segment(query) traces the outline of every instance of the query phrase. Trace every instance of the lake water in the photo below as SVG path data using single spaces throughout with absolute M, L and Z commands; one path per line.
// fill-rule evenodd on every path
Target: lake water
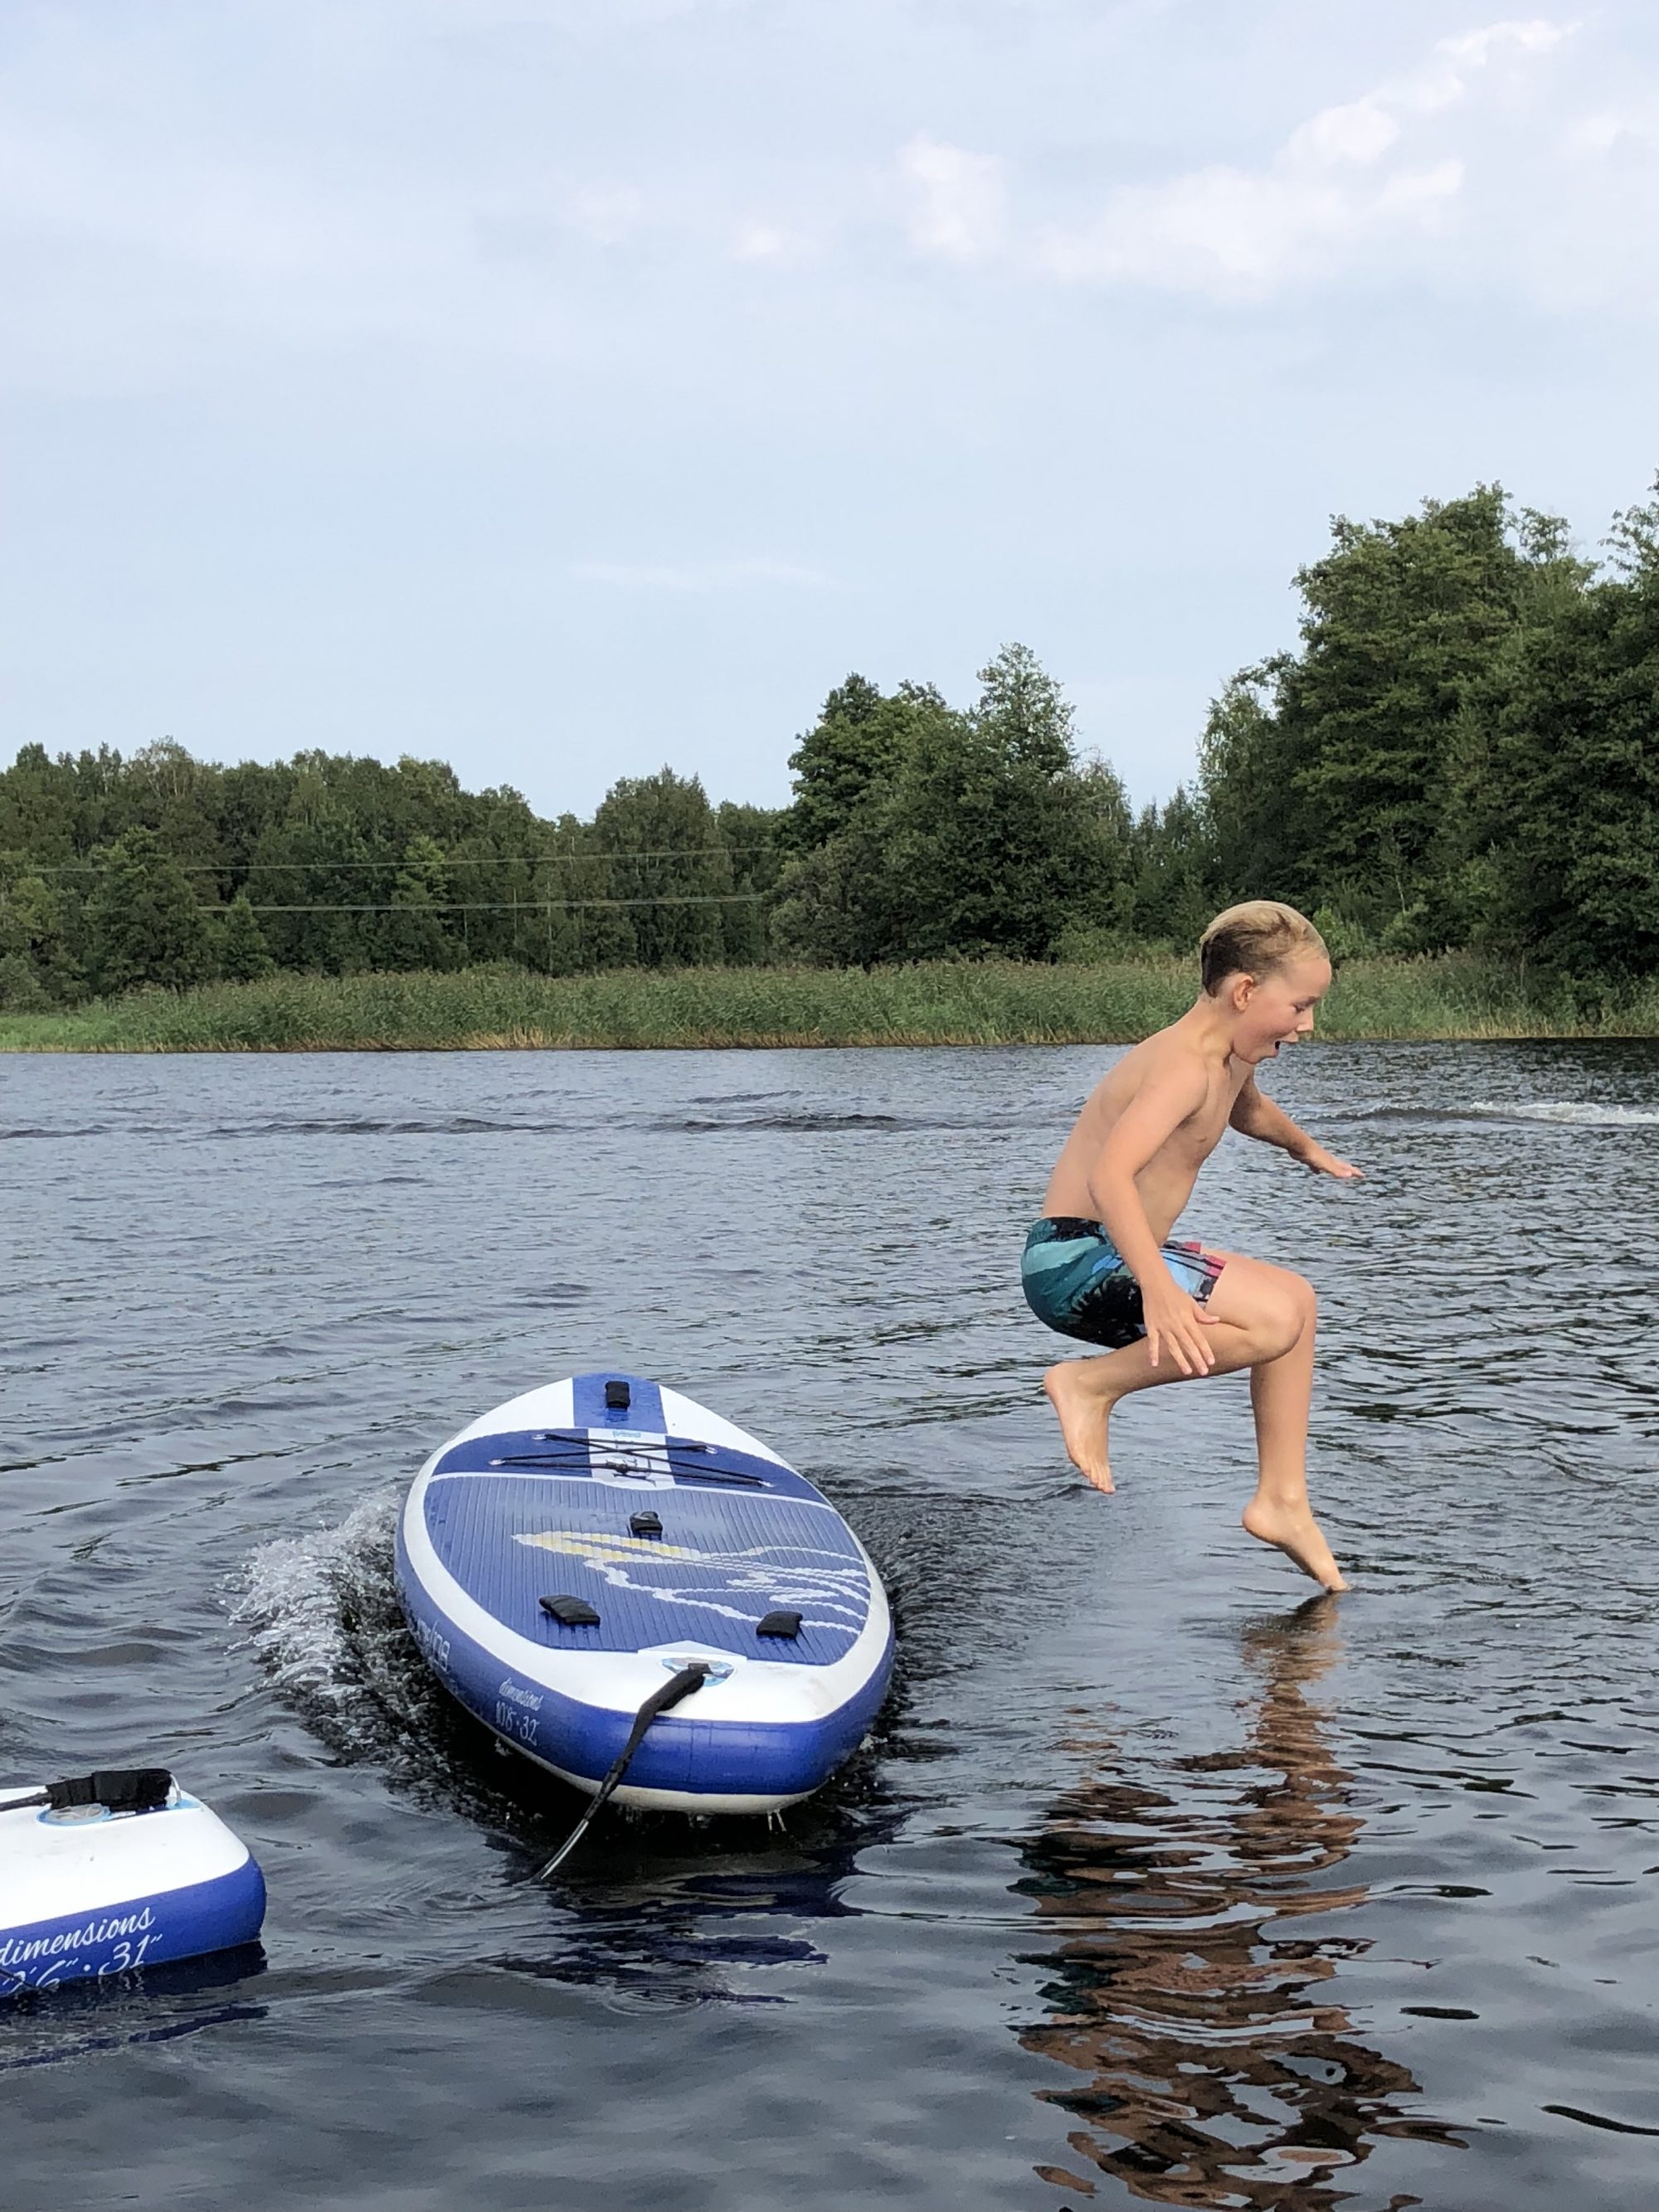
M 1073 1050 L 0 1060 L 0 1206 L 6 1377 L 0 1436 L 0 1780 L 30 1780 L 117 1760 L 168 1761 L 250 1841 L 270 1884 L 264 1956 L 0 2011 L 0 2203 L 507 2212 L 1058 2212 L 1126 2204 L 1510 2212 L 1650 2203 L 1659 2139 L 1659 1378 L 1651 1276 L 1659 1231 L 1659 1049 L 1637 1046 L 1310 1047 L 1269 1072 L 1268 1087 L 1370 1179 L 1343 1188 L 1230 1138 L 1187 1217 L 1195 1232 L 1304 1268 L 1322 1293 L 1324 1349 L 1312 1465 L 1316 1503 L 1355 1588 L 1332 1601 L 1237 1532 L 1251 1455 L 1241 1379 L 1154 1391 L 1118 1416 L 1112 1499 L 1069 1474 L 1037 1384 L 1053 1346 L 1018 1297 L 1018 1249 L 1068 1116 L 1109 1054 Z M 434 1443 L 513 1392 L 611 1362 L 661 1376 L 755 1431 L 823 1485 L 866 1536 L 895 1595 L 902 1655 L 894 1698 L 856 1764 L 785 1828 L 607 1816 L 552 1887 L 532 1879 L 577 1802 L 496 1756 L 441 1705 L 398 1625 L 388 1577 L 394 1501 Z

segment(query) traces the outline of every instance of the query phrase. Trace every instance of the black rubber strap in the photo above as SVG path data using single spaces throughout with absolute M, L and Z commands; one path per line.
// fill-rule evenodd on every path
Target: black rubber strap
M 551 1859 L 539 1869 L 537 1879 L 544 1881 L 563 1863 L 622 1780 L 629 1765 L 653 1721 L 700 1688 L 711 1672 L 710 1662 L 695 1659 L 674 1674 L 641 1705 L 623 1749 L 607 1772 L 580 1821 Z
M 113 1813 L 134 1813 L 161 1808 L 167 1804 L 175 1785 L 170 1771 L 159 1768 L 131 1770 L 100 1770 L 85 1776 L 54 1781 L 27 1795 L 0 1802 L 0 1811 L 40 1805 L 57 1809 L 99 1805 Z
M 94 1804 L 102 1805 L 112 1813 L 146 1811 L 163 1807 L 172 1791 L 174 1779 L 167 1769 L 151 1768 L 133 1770 L 101 1770 L 81 1778 L 46 1784 L 47 1800 L 54 1808 Z

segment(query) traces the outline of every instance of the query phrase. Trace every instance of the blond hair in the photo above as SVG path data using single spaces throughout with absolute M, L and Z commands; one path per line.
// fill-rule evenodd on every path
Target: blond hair
M 1212 994 L 1230 975 L 1245 974 L 1259 976 L 1279 969 L 1298 957 L 1328 957 L 1325 943 L 1316 927 L 1300 912 L 1280 902 L 1259 898 L 1229 907 L 1211 921 L 1200 940 L 1200 972 L 1204 991 Z

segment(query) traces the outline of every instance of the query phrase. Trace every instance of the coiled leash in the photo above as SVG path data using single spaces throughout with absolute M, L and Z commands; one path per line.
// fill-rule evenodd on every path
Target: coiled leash
M 537 1881 L 548 1879 L 565 1862 L 623 1779 L 628 1767 L 653 1721 L 695 1692 L 713 1672 L 709 1662 L 693 1659 L 641 1704 L 624 1745 L 574 1830 L 536 1876 Z

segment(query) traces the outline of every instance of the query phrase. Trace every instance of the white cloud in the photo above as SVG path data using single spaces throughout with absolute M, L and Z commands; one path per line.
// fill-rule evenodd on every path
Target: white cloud
M 1449 158 L 1423 170 L 1398 173 L 1386 183 L 1377 205 L 1383 213 L 1423 211 L 1431 209 L 1434 204 L 1454 198 L 1462 189 L 1464 174 L 1463 162 L 1455 158 Z
M 1526 55 L 1548 52 L 1571 34 L 1577 25 L 1557 23 L 1545 18 L 1523 21 L 1506 21 L 1440 41 L 1437 51 L 1452 60 L 1482 68 L 1496 52 L 1509 48 Z
M 1419 114 L 1431 114 L 1461 101 L 1469 89 L 1468 72 L 1480 70 L 1504 54 L 1521 59 L 1547 52 L 1571 37 L 1577 27 L 1576 23 L 1558 23 L 1544 18 L 1522 21 L 1503 21 L 1439 41 L 1426 70 L 1395 85 L 1388 95 L 1396 106 Z
M 902 149 L 898 161 L 910 198 L 908 233 L 912 244 L 921 252 L 966 264 L 997 252 L 1007 233 L 1005 161 L 920 135 Z
M 1325 110 L 1298 128 L 1286 143 L 1283 156 L 1287 164 L 1323 167 L 1337 161 L 1372 162 L 1392 147 L 1401 135 L 1401 124 L 1373 95 L 1359 100 Z
M 591 37 L 637 26 L 665 25 L 699 16 L 738 15 L 751 9 L 757 0 L 360 0 L 360 12 L 396 29 L 415 21 L 423 28 L 449 34 L 520 33 L 534 28 Z
M 1341 258 L 1367 252 L 1393 231 L 1428 228 L 1438 222 L 1463 187 L 1468 163 L 1456 153 L 1409 164 L 1411 131 L 1466 98 L 1471 76 L 1504 53 L 1523 58 L 1544 54 L 1569 37 L 1573 26 L 1540 20 L 1501 22 L 1441 41 L 1427 70 L 1318 112 L 1296 129 L 1260 170 L 1215 164 L 1159 185 L 1120 187 L 1091 226 L 1053 231 L 1038 246 L 1041 266 L 1066 280 L 1141 283 L 1227 298 L 1262 295 L 1327 270 Z
M 1233 289 L 1276 282 L 1296 255 L 1316 240 L 1338 235 L 1348 226 L 1348 206 L 1340 191 L 1328 185 L 1218 167 L 1190 173 L 1164 186 L 1124 188 L 1114 195 L 1101 219 L 1088 233 L 1051 238 L 1043 254 L 1047 267 L 1062 278 L 1158 283 L 1174 289 Z
M 1578 154 L 1598 155 L 1606 153 L 1623 137 L 1631 133 L 1632 127 L 1626 119 L 1612 112 L 1583 116 L 1569 129 L 1565 140 L 1569 150 Z
M 738 261 L 783 268 L 798 266 L 811 258 L 811 243 L 804 234 L 779 224 L 757 221 L 745 224 L 739 231 L 731 248 L 731 258 Z
M 836 589 L 833 579 L 817 570 L 764 558 L 684 564 L 621 563 L 592 560 L 574 563 L 568 574 L 577 581 L 682 592 L 712 592 L 763 584 L 818 590 Z
M 1568 153 L 1581 156 L 1604 156 L 1620 145 L 1638 149 L 1659 142 L 1659 109 L 1650 108 L 1647 112 L 1605 110 L 1582 116 L 1565 131 L 1564 144 Z

